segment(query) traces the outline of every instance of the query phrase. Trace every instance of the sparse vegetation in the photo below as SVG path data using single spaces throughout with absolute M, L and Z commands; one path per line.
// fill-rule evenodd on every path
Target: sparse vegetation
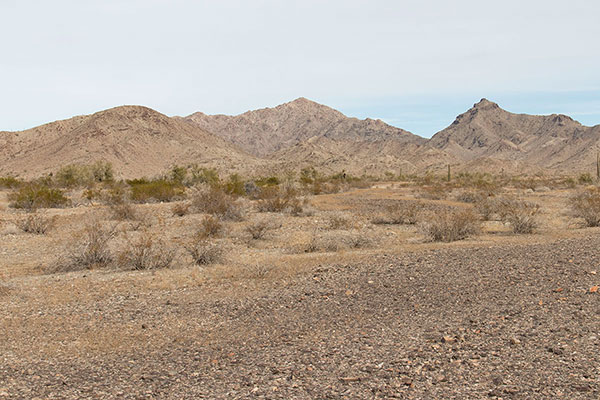
M 422 231 L 429 240 L 439 242 L 451 242 L 464 239 L 477 234 L 481 231 L 481 225 L 479 219 L 470 209 L 442 209 L 434 213 L 430 212 L 421 219 L 420 226 Z
M 531 234 L 539 225 L 538 214 L 540 213 L 540 209 L 539 205 L 524 200 L 505 198 L 497 200 L 497 211 L 501 221 L 510 225 L 514 233 L 523 234 Z
M 20 209 L 33 210 L 40 208 L 58 208 L 67 206 L 70 203 L 68 198 L 64 194 L 62 190 L 38 184 L 27 184 L 17 189 L 8 195 L 11 207 Z
M 192 199 L 192 208 L 197 212 L 211 214 L 225 220 L 231 220 L 238 221 L 243 219 L 243 214 L 241 208 L 232 197 L 219 188 L 215 187 L 210 187 L 202 189 L 195 193 Z
M 17 220 L 16 224 L 23 232 L 42 235 L 46 233 L 53 227 L 54 223 L 54 218 L 48 217 L 42 213 L 38 212 L 34 212 L 27 215 L 18 220 Z
M 118 259 L 118 268 L 129 270 L 147 270 L 162 269 L 171 267 L 176 254 L 176 250 L 168 245 L 164 240 L 151 233 L 146 231 L 141 233 L 136 239 L 130 240 L 128 239 L 126 244 L 119 254 Z
M 181 202 L 173 205 L 171 209 L 173 215 L 180 217 L 182 217 L 188 214 L 189 213 L 190 205 L 189 203 L 185 203 Z
M 587 227 L 595 227 L 600 226 L 600 189 L 597 187 L 591 187 L 578 193 L 570 199 L 570 205 L 573 216 L 583 219 Z
M 417 223 L 420 215 L 424 211 L 424 206 L 421 202 L 413 201 L 402 201 L 398 202 L 394 202 L 393 204 L 386 206 L 383 212 L 372 219 L 371 222 L 375 224 L 399 224 L 412 225 Z
M 216 237 L 222 233 L 223 229 L 223 225 L 219 218 L 212 215 L 208 215 L 203 218 L 200 224 L 199 231 L 198 229 L 197 235 L 202 238 Z
M 80 233 L 75 239 L 74 243 L 64 258 L 58 261 L 53 270 L 57 272 L 63 272 L 106 267 L 110 265 L 113 261 L 113 254 L 109 247 L 109 242 L 115 237 L 116 231 L 115 226 L 108 227 L 102 224 L 99 220 L 95 219 L 85 225 L 84 229 Z
M 193 237 L 184 247 L 193 260 L 194 264 L 201 266 L 209 265 L 217 262 L 221 259 L 223 251 L 222 247 L 218 243 L 214 243 L 200 237 Z
M 250 223 L 245 227 L 245 231 L 250 234 L 251 238 L 254 240 L 264 239 L 266 235 L 269 231 L 273 229 L 273 224 L 266 219 L 260 219 Z
M 148 181 L 144 180 L 136 180 L 128 181 L 131 188 L 131 199 L 135 202 L 141 203 L 153 201 L 162 202 L 168 202 L 180 199 L 184 196 L 185 190 L 184 186 L 177 182 L 159 179 L 159 180 Z

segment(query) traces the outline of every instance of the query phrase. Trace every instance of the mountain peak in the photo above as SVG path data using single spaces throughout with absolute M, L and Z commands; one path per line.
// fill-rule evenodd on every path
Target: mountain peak
M 473 108 L 475 109 L 482 110 L 494 109 L 498 109 L 500 108 L 498 104 L 491 101 L 485 98 L 482 98 L 479 102 L 474 104 Z

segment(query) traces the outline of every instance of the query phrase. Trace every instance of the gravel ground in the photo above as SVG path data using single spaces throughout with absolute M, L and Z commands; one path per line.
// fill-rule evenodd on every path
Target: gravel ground
M 600 293 L 592 289 L 600 283 L 600 236 L 595 234 L 583 239 L 569 239 L 543 244 L 464 248 L 447 247 L 396 256 L 381 254 L 367 262 L 316 266 L 311 272 L 286 279 L 260 281 L 258 289 L 218 297 L 203 285 L 160 292 L 131 290 L 127 297 L 117 291 L 80 307 L 17 305 L 22 296 L 12 295 L 0 299 L 0 343 L 4 349 L 0 366 L 0 399 L 64 398 L 133 399 L 261 398 L 278 399 L 338 399 L 410 398 L 419 399 L 538 399 L 543 398 L 600 399 Z M 100 341 L 110 339 L 99 334 L 105 330 L 118 345 L 120 338 L 113 328 L 124 324 L 141 332 L 135 346 L 83 347 L 78 352 L 60 350 L 79 346 L 76 340 L 60 338 L 60 333 L 94 331 Z M 25 329 L 36 324 L 48 324 L 47 331 L 23 336 L 14 335 L 8 330 Z M 124 343 L 133 336 L 123 333 Z M 20 322 L 13 322 L 17 311 Z

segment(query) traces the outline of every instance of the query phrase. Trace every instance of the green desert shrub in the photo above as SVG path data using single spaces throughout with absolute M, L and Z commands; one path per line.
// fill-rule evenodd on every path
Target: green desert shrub
M 128 181 L 131 188 L 131 199 L 135 202 L 142 203 L 154 201 L 161 202 L 170 202 L 182 198 L 185 193 L 185 187 L 181 184 L 176 182 L 159 179 L 151 181 L 141 180 Z
M 64 194 L 62 190 L 56 188 L 52 188 L 44 185 L 32 184 L 28 184 L 17 189 L 8 195 L 9 203 L 11 207 L 20 209 L 33 210 L 40 208 L 58 208 L 67 206 L 69 204 L 69 200 Z

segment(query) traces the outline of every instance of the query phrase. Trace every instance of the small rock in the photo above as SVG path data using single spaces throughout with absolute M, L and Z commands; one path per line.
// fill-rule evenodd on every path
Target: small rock
M 442 336 L 442 342 L 445 343 L 453 343 L 457 340 L 454 337 L 446 335 L 448 336 Z

